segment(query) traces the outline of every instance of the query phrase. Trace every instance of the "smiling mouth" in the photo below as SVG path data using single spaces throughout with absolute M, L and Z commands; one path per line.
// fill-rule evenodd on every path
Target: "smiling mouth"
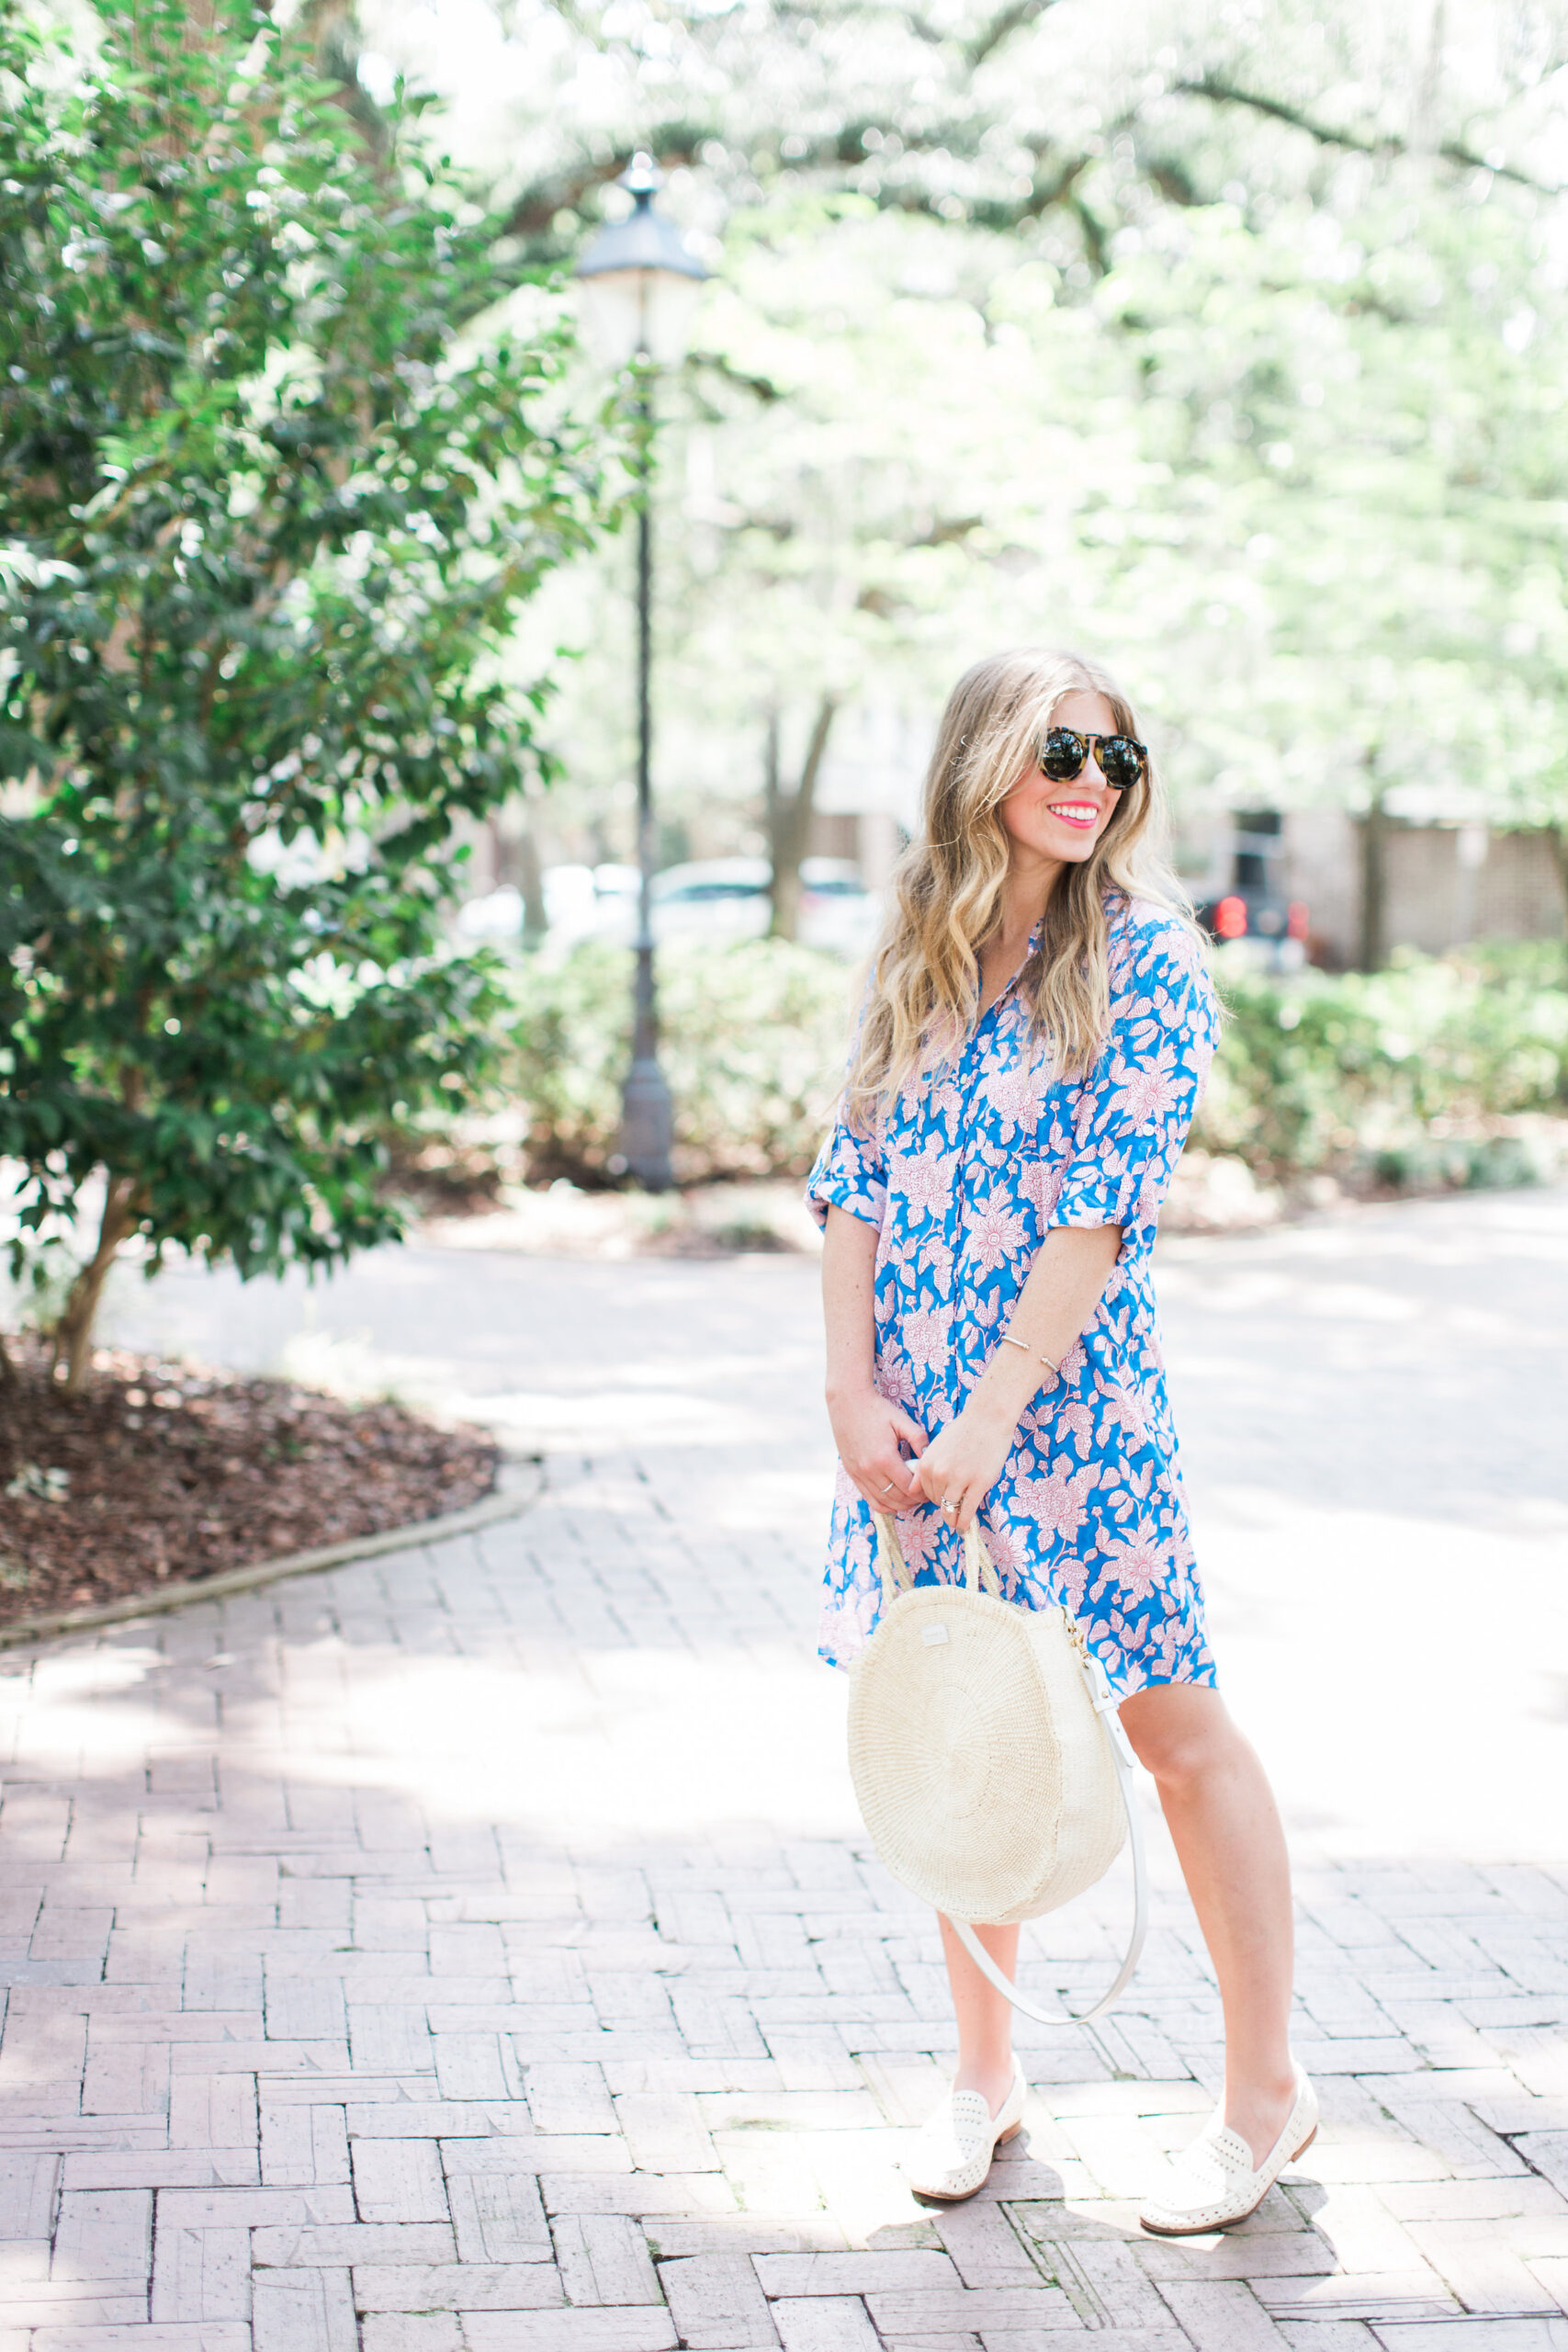
M 1049 813 L 1070 825 L 1084 829 L 1093 826 L 1098 820 L 1100 812 L 1096 805 L 1084 803 L 1050 804 Z

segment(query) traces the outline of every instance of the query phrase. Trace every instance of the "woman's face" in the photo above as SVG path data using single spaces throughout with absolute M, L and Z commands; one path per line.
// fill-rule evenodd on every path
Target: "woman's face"
M 1032 757 L 998 808 L 1009 837 L 1015 868 L 1021 862 L 1082 863 L 1088 859 L 1111 820 L 1119 797 L 1106 784 L 1095 755 L 1091 755 L 1078 777 L 1064 785 L 1046 778 Z M 1076 691 L 1057 704 L 1050 724 L 1086 734 L 1111 735 L 1122 731 L 1107 700 L 1096 692 Z

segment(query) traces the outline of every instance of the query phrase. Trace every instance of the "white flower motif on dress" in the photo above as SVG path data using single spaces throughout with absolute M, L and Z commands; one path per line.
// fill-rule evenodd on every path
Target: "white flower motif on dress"
M 917 1373 L 927 1372 L 946 1362 L 953 1317 L 951 1305 L 913 1310 L 904 1317 L 902 1331 L 904 1349 L 910 1363 Z
M 1056 1577 L 1064 1598 L 1075 1616 L 1080 1615 L 1083 1609 L 1091 1564 L 1078 1553 L 1067 1552 L 1058 1557 L 1055 1564 Z
M 1024 1210 L 1008 1206 L 1000 1194 L 993 1193 L 984 1204 L 971 1213 L 966 1230 L 966 1258 L 970 1265 L 982 1273 L 989 1273 L 1018 1256 L 1025 1243 L 1029 1223 Z
M 1122 1117 L 1130 1121 L 1136 1129 L 1147 1129 L 1168 1114 L 1180 1098 L 1181 1088 L 1176 1073 L 1174 1047 L 1166 1047 L 1156 1059 L 1129 1067 L 1122 1063 L 1116 1071 L 1117 1090 L 1112 1098 L 1112 1109 Z
M 1022 1531 L 1005 1519 L 987 1517 L 981 1523 L 987 1550 L 1010 1597 L 1014 1591 L 1030 1561 L 1029 1546 Z
M 1087 1458 L 1092 1447 L 1094 1432 L 1093 1416 L 1090 1408 L 1080 1401 L 1075 1400 L 1062 1407 L 1055 1416 L 1055 1426 L 1070 1434 L 1076 1453 L 1080 1460 Z
M 916 1261 L 920 1272 L 930 1276 L 938 1293 L 944 1296 L 951 1295 L 955 1253 L 952 1245 L 941 1235 L 923 1235 L 919 1247 Z
M 1142 1444 L 1147 1438 L 1147 1425 L 1143 1408 L 1135 1390 L 1121 1383 L 1100 1385 L 1104 1410 L 1100 1424 L 1101 1437 L 1117 1429 L 1137 1444 Z
M 931 1119 L 942 1125 L 949 1143 L 956 1141 L 964 1103 L 962 1090 L 954 1083 L 948 1081 L 937 1087 L 931 1096 L 930 1108 Z
M 946 1208 L 953 1191 L 957 1155 L 938 1139 L 913 1152 L 894 1154 L 889 1160 L 889 1187 L 908 1208 L 918 1214 L 938 1212 Z
M 1032 1135 L 1038 1125 L 1042 1111 L 1040 1074 L 1022 1055 L 1006 1067 L 987 1071 L 984 1082 L 986 1096 L 995 1110 L 1005 1132 Z
M 897 1521 L 900 1549 L 906 1563 L 912 1572 L 918 1572 L 928 1565 L 943 1547 L 947 1532 L 941 1512 L 934 1505 L 906 1514 L 899 1514 Z
M 904 1356 L 895 1347 L 885 1346 L 877 1360 L 875 1381 L 878 1391 L 886 1399 L 908 1408 L 914 1404 L 917 1394 L 913 1370 Z
M 1078 1534 L 1087 1519 L 1087 1497 L 1100 1477 L 1099 1464 L 1089 1464 L 1073 1473 L 1059 1467 L 1044 1478 L 1021 1478 L 1016 1482 L 1015 1492 L 1019 1507 L 1042 1529 L 1069 1540 Z
M 1169 1563 L 1156 1529 L 1147 1520 L 1141 1521 L 1135 1533 L 1123 1540 L 1111 1540 L 1102 1548 L 1110 1575 L 1124 1595 L 1140 1603 L 1154 1596 L 1168 1571 Z
M 1038 1229 L 1043 1230 L 1048 1227 L 1060 1193 L 1064 1172 L 1060 1163 L 1037 1159 L 1026 1162 L 1021 1172 L 1020 1189 L 1023 1198 L 1034 1211 Z

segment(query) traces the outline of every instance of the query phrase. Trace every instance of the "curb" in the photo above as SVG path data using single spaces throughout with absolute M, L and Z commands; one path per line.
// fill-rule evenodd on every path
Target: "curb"
M 435 1543 L 522 1515 L 536 1501 L 545 1485 L 543 1456 L 530 1455 L 502 1462 L 497 1492 L 459 1511 L 259 1562 L 202 1579 L 167 1583 L 144 1593 L 97 1606 L 24 1619 L 0 1627 L 0 1650 L 66 1634 L 169 1612 L 196 1602 L 248 1591 L 271 1582 L 343 1566 L 417 1544 Z

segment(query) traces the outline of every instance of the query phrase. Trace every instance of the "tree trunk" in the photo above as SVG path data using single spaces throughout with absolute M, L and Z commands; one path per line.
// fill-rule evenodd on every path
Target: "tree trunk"
M 1552 853 L 1564 899 L 1564 926 L 1568 929 L 1568 824 L 1559 824 L 1547 827 L 1548 841 Z
M 797 936 L 801 897 L 800 867 L 807 851 L 818 777 L 838 705 L 838 697 L 825 692 L 819 700 L 797 786 L 787 795 L 783 792 L 778 765 L 778 723 L 776 712 L 770 715 L 766 755 L 765 790 L 772 866 L 772 915 L 769 935 L 792 941 Z
M 768 712 L 764 742 L 764 820 L 771 865 L 769 936 L 784 935 L 779 929 L 780 907 L 780 876 L 785 859 L 784 838 L 784 806 L 780 768 L 780 718 L 776 706 Z
M 1382 788 L 1374 786 L 1366 815 L 1360 820 L 1361 882 L 1359 967 L 1364 971 L 1374 972 L 1382 968 L 1386 954 L 1386 868 L 1387 822 Z
M 535 949 L 544 944 L 549 925 L 544 893 L 543 869 L 536 838 L 525 808 L 525 820 L 517 845 L 519 876 L 523 907 L 520 942 L 525 949 Z
M 6 1345 L 4 1335 L 0 1333 L 0 1391 L 15 1389 L 17 1384 L 17 1374 Z
M 73 1394 L 80 1390 L 90 1363 L 93 1330 L 102 1291 L 120 1244 L 131 1229 L 134 1179 L 128 1177 L 109 1178 L 96 1246 L 92 1259 L 78 1272 L 52 1336 L 51 1373 L 57 1374 L 62 1359 L 66 1365 L 65 1391 Z

